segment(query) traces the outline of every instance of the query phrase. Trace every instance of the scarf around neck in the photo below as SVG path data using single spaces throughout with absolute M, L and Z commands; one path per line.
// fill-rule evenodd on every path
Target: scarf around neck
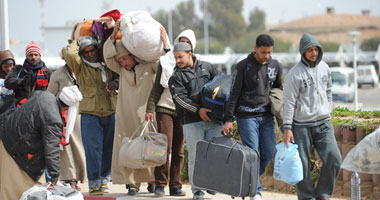
M 93 68 L 97 69 L 101 69 L 101 72 L 102 80 L 105 84 L 106 83 L 108 79 L 107 73 L 105 67 L 105 63 L 101 62 L 98 62 L 92 63 L 88 61 L 82 56 L 81 55 L 82 60 L 88 65 Z
M 36 65 L 32 65 L 27 61 L 29 60 L 25 59 L 23 65 L 23 67 L 29 71 L 30 70 L 38 70 L 43 68 L 44 64 L 44 63 L 41 59 L 40 62 Z

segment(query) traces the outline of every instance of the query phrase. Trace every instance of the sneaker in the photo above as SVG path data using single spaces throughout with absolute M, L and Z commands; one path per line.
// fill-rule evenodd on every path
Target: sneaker
M 212 190 L 206 190 L 207 193 L 211 195 L 216 195 L 216 192 Z
M 89 194 L 92 195 L 102 195 L 105 193 L 100 189 L 102 188 L 96 187 L 92 187 L 94 188 L 90 188 Z
M 102 184 L 101 187 L 101 191 L 102 189 L 103 193 L 109 193 L 109 189 L 107 185 L 106 184 Z
M 137 192 L 138 194 L 137 189 L 133 188 L 129 188 L 128 191 L 128 193 L 126 193 L 130 196 L 133 196 L 137 194 Z
M 202 191 L 198 191 L 194 193 L 193 196 L 193 200 L 203 200 L 204 198 L 204 193 Z
M 154 193 L 155 191 L 155 185 L 154 185 L 150 183 L 148 183 L 147 189 L 149 193 Z
M 184 196 L 187 194 L 180 188 L 182 187 L 177 187 L 175 188 L 170 188 L 170 196 Z
M 262 199 L 261 195 L 257 194 L 253 197 L 253 200 L 262 200 Z
M 154 192 L 157 197 L 163 197 L 165 195 L 164 186 L 156 186 L 155 188 L 155 192 Z

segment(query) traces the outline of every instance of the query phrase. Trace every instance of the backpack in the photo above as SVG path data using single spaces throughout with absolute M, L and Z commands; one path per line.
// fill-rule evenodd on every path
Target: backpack
M 210 118 L 212 120 L 219 123 L 224 121 L 224 113 L 225 105 L 229 98 L 232 82 L 232 76 L 221 73 L 213 78 L 213 79 L 204 85 L 201 90 L 201 107 L 210 109 L 213 112 L 209 112 L 208 115 Z

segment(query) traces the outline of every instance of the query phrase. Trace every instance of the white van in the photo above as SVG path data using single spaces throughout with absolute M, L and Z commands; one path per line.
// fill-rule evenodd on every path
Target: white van
M 330 68 L 332 80 L 332 88 L 333 100 L 339 100 L 347 102 L 351 102 L 354 101 L 354 91 L 355 93 L 354 84 L 354 71 L 352 68 L 344 67 L 333 67 L 331 68 Z
M 369 84 L 373 87 L 377 87 L 379 82 L 379 78 L 375 70 L 375 69 L 374 65 L 359 65 L 357 71 L 358 69 L 358 78 L 357 76 L 358 87 L 360 88 L 365 84 Z

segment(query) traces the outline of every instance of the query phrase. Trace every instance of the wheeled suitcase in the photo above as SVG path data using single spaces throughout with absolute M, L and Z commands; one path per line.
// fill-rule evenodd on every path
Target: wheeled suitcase
M 251 197 L 255 196 L 257 190 L 259 163 L 259 156 L 258 152 L 237 142 L 236 140 L 227 136 L 220 136 L 207 141 L 202 140 L 197 142 L 195 163 L 193 177 L 193 184 L 197 187 L 203 188 L 208 190 L 212 190 L 229 195 L 233 197 Z

